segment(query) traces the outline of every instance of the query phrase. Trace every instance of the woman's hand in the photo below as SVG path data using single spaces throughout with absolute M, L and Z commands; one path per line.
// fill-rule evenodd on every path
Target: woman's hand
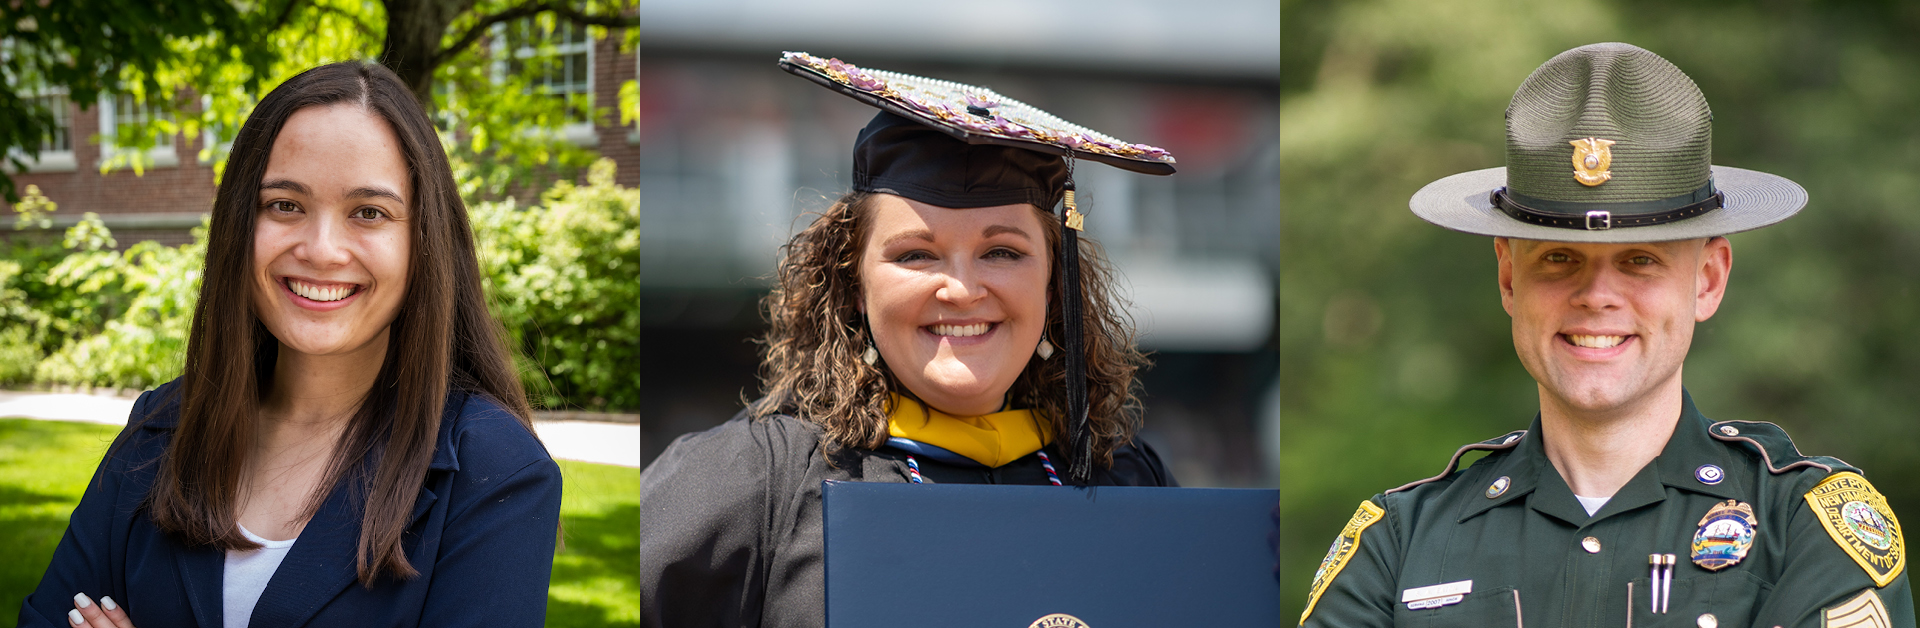
M 68 619 L 71 625 L 81 628 L 135 628 L 123 608 L 122 610 L 110 597 L 103 597 L 97 605 L 82 592 L 73 597 L 75 609 L 68 612 Z

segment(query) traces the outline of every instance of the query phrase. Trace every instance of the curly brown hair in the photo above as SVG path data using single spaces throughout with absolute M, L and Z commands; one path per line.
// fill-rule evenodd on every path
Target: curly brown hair
M 913 397 L 884 365 L 867 365 L 859 358 L 870 344 L 869 330 L 857 305 L 861 295 L 858 261 L 869 234 L 874 193 L 854 192 L 844 195 L 783 247 L 774 289 L 761 302 L 770 326 L 762 340 L 762 399 L 753 403 L 750 412 L 756 418 L 783 413 L 821 425 L 830 446 L 876 449 L 887 441 L 887 392 Z M 1096 243 L 1082 236 L 1079 257 L 1088 397 L 1088 426 L 1094 461 L 1110 468 L 1113 449 L 1131 441 L 1140 423 L 1141 407 L 1135 392 L 1137 371 L 1149 364 L 1136 346 L 1133 326 L 1112 289 L 1114 272 Z M 1009 390 L 1012 406 L 1032 409 L 1051 425 L 1054 442 L 1069 443 L 1063 360 L 1043 360 L 1033 357 Z M 1058 217 L 1036 208 L 1051 259 L 1059 259 L 1060 225 Z M 1044 336 L 1056 340 L 1064 337 L 1060 307 L 1049 307 Z M 1058 294 L 1057 278 L 1050 272 L 1048 294 Z

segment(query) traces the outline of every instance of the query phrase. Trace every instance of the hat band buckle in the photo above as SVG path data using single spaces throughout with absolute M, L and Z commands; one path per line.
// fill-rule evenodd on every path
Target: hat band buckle
M 1585 228 L 1590 231 L 1603 230 L 1610 230 L 1612 227 L 1612 217 L 1611 212 L 1602 210 L 1594 210 L 1586 213 L 1586 221 Z

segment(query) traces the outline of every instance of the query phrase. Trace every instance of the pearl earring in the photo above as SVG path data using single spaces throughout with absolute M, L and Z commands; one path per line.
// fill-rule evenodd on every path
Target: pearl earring
M 876 348 L 872 345 L 870 341 L 868 346 L 862 354 L 862 361 L 869 366 L 873 366 L 879 361 L 879 355 Z
M 1054 352 L 1054 346 L 1043 336 L 1036 347 L 1035 354 L 1042 360 L 1046 360 L 1051 358 Z

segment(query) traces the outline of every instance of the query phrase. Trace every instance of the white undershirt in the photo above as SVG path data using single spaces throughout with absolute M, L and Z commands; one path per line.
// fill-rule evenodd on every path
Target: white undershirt
M 298 538 L 276 541 L 259 537 L 236 523 L 244 537 L 263 546 L 259 549 L 243 551 L 231 550 L 226 552 L 222 591 L 224 628 L 247 628 L 254 607 L 273 574 Z
M 1576 495 L 1575 496 L 1590 517 L 1605 505 L 1610 499 L 1610 497 L 1587 497 Z

